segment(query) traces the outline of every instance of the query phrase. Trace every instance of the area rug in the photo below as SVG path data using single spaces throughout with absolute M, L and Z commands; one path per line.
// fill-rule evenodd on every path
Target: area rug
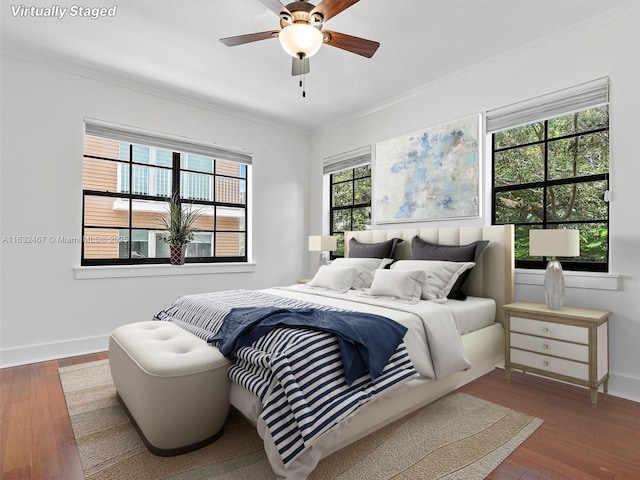
M 321 461 L 309 478 L 318 480 L 337 479 L 344 480 L 367 479 L 441 479 L 482 480 L 542 424 L 542 420 L 508 409 L 463 393 L 452 393 L 370 435 Z M 136 480 L 275 479 L 264 452 L 262 442 L 254 428 L 232 410 L 219 440 L 197 451 L 174 457 L 157 457 L 147 451 L 117 399 L 107 360 L 60 368 L 59 373 L 86 480 Z

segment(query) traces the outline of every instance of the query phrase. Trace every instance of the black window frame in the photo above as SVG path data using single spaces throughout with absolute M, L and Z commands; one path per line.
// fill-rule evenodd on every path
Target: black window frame
M 547 219 L 548 191 L 551 187 L 566 185 L 576 185 L 598 181 L 605 182 L 605 191 L 609 190 L 609 167 L 606 173 L 602 173 L 568 177 L 560 179 L 549 179 L 549 145 L 554 142 L 566 140 L 600 132 L 610 132 L 610 120 L 607 107 L 607 126 L 588 130 L 583 130 L 575 133 L 549 138 L 548 121 L 577 112 L 569 112 L 536 122 L 532 122 L 525 125 L 544 124 L 544 138 L 541 140 L 498 148 L 496 146 L 496 132 L 491 133 L 492 183 L 491 219 L 493 224 L 502 224 L 496 221 L 496 206 L 497 198 L 500 193 L 535 188 L 541 188 L 543 193 L 542 203 L 543 209 L 543 219 L 539 222 L 512 222 L 516 228 L 521 227 L 533 227 L 545 229 L 552 228 L 560 228 L 597 223 L 606 224 L 607 231 L 606 246 L 606 258 L 604 262 L 597 262 L 577 261 L 567 258 L 562 259 L 563 270 L 569 271 L 609 272 L 610 213 L 608 200 L 604 199 L 607 219 L 596 219 L 557 221 Z M 518 148 L 540 145 L 544 145 L 543 162 L 543 180 L 534 182 L 496 186 L 495 154 L 501 152 Z M 515 268 L 532 269 L 544 269 L 549 259 L 545 256 L 540 259 L 515 259 Z M 584 108 L 578 112 L 595 108 L 595 107 Z M 515 125 L 513 129 L 521 127 Z
M 81 266 L 100 266 L 170 264 L 170 257 L 160 257 L 148 258 L 132 257 L 133 230 L 159 231 L 163 228 L 133 227 L 133 214 L 132 201 L 137 200 L 159 202 L 166 202 L 170 196 L 136 194 L 132 193 L 133 165 L 149 166 L 148 164 L 133 162 L 133 147 L 134 143 L 122 140 L 129 145 L 129 159 L 117 159 L 92 155 L 83 152 L 83 159 L 91 159 L 103 161 L 109 161 L 128 165 L 129 171 L 129 192 L 115 192 L 82 188 L 82 227 L 81 250 Z M 163 169 L 172 171 L 171 195 L 177 195 L 180 205 L 207 206 L 216 208 L 223 207 L 244 209 L 244 230 L 231 230 L 219 229 L 216 221 L 213 229 L 200 230 L 196 233 L 212 233 L 211 256 L 203 257 L 185 257 L 185 263 L 211 263 L 236 262 L 240 263 L 248 261 L 249 214 L 248 193 L 250 186 L 250 164 L 239 162 L 235 162 L 244 166 L 244 176 L 233 176 L 220 173 L 216 173 L 216 161 L 230 161 L 223 158 L 208 157 L 213 160 L 212 173 L 203 172 L 181 168 L 181 156 L 188 153 L 175 150 L 172 154 L 172 167 L 152 165 L 153 168 Z M 84 232 L 92 228 L 122 230 L 128 230 L 128 258 L 85 258 L 85 244 L 90 237 Z M 121 225 L 86 225 L 85 220 L 86 196 L 104 197 L 125 199 L 129 202 L 128 215 L 128 227 Z M 182 172 L 204 174 L 212 176 L 212 197 L 214 201 L 183 199 L 181 195 L 180 180 Z M 216 195 L 216 178 L 230 178 L 245 181 L 244 203 L 238 203 L 215 201 Z M 216 236 L 220 233 L 244 234 L 244 241 L 242 246 L 245 255 L 235 256 L 215 256 L 216 248 Z M 154 148 L 147 145 L 137 144 L 147 147 Z
M 356 189 L 356 181 L 368 178 L 372 181 L 372 167 L 371 162 L 354 166 L 354 167 L 330 173 L 329 179 L 329 198 L 330 202 L 329 217 L 329 225 L 330 235 L 338 237 L 338 245 L 341 245 L 344 252 L 344 232 L 354 230 L 354 210 L 369 207 L 369 222 L 368 227 L 371 228 L 371 223 L 372 217 L 371 213 L 372 203 L 370 194 L 368 202 L 355 203 Z M 333 196 L 334 185 L 344 184 L 351 183 L 352 196 L 350 205 L 334 206 L 334 194 Z M 345 230 L 336 230 L 334 221 L 335 217 L 334 213 L 338 211 L 349 211 L 349 229 Z M 351 171 L 351 178 L 346 180 L 334 181 L 336 175 L 346 171 Z M 368 167 L 368 175 L 356 176 L 356 170 L 364 167 Z M 330 258 L 332 259 L 344 257 L 334 252 L 330 252 Z

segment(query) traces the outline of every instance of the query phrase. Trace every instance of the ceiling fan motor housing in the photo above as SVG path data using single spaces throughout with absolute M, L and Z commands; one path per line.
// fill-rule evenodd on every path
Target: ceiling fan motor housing
M 311 13 L 315 7 L 313 4 L 305 1 L 298 1 L 290 3 L 286 7 L 287 11 L 280 12 L 280 24 L 282 28 L 295 23 L 306 23 L 319 29 L 322 27 L 323 17 L 321 13 L 317 12 Z

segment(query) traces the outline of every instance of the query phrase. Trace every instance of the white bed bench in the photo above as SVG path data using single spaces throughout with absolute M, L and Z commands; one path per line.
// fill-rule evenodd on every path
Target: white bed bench
M 120 400 L 149 451 L 160 456 L 171 456 L 186 453 L 210 443 L 219 437 L 230 407 L 229 400 L 230 381 L 227 375 L 230 363 L 217 349 L 172 323 L 157 321 L 147 321 L 121 326 L 112 332 L 109 344 L 109 363 L 115 387 Z

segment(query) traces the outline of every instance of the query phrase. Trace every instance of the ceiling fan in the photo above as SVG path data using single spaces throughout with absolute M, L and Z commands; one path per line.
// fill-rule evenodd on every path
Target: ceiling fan
M 292 75 L 303 75 L 310 72 L 309 58 L 317 52 L 323 43 L 369 58 L 373 56 L 380 44 L 377 42 L 333 31 L 322 29 L 324 23 L 360 0 L 323 0 L 316 6 L 306 1 L 295 1 L 284 6 L 279 0 L 260 0 L 263 4 L 277 15 L 280 19 L 281 30 L 272 30 L 219 39 L 222 43 L 230 47 L 262 40 L 278 37 L 284 50 L 293 57 L 292 66 Z

